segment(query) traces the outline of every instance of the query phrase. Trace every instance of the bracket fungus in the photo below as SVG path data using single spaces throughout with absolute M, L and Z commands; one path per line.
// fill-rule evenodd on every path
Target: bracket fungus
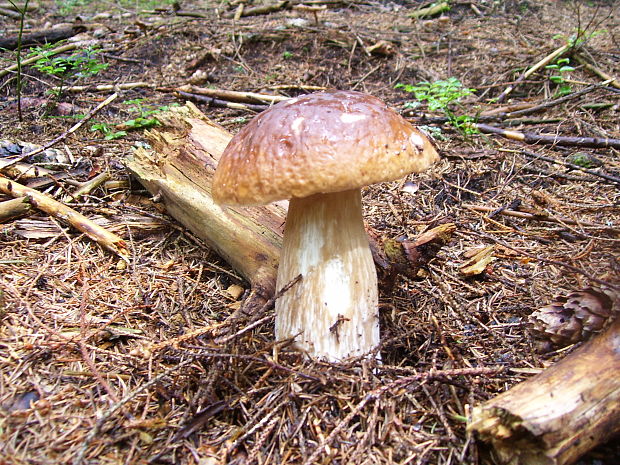
M 410 173 L 426 170 L 439 156 L 428 138 L 376 97 L 353 91 L 330 91 L 305 95 L 279 103 L 257 116 L 232 139 L 224 151 L 214 176 L 212 191 L 215 202 L 226 205 L 257 205 L 285 199 L 290 199 L 277 278 L 277 289 L 281 288 L 301 274 L 303 280 L 275 302 L 277 340 L 293 337 L 296 348 L 313 357 L 336 361 L 370 352 L 379 344 L 378 296 L 376 273 L 362 218 L 361 187 L 380 182 L 398 179 Z

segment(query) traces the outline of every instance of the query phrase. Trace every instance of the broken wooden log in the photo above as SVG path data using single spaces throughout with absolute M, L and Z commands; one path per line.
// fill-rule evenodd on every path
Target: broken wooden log
M 620 337 L 620 319 L 617 319 L 605 332 L 592 339 L 550 368 L 473 409 L 468 430 L 476 432 L 482 440 L 491 444 L 493 457 L 497 463 L 515 465 L 566 465 L 574 463 L 578 458 L 597 445 L 605 443 L 620 431 Z
M 162 126 L 145 134 L 152 149 L 138 148 L 126 163 L 130 171 L 151 194 L 161 198 L 169 214 L 203 240 L 233 267 L 251 285 L 252 293 L 244 303 L 244 312 L 259 308 L 275 293 L 275 278 L 281 243 L 282 229 L 286 212 L 281 204 L 247 208 L 220 207 L 211 198 L 211 180 L 221 154 L 233 135 L 212 122 L 191 103 L 156 115 Z

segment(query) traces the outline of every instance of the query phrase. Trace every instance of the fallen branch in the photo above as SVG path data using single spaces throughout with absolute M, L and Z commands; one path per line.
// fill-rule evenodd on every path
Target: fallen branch
M 588 342 L 548 369 L 473 409 L 468 430 L 477 432 L 482 440 L 491 444 L 496 461 L 500 464 L 523 465 L 564 465 L 574 463 L 582 455 L 597 445 L 605 442 L 620 430 L 620 318 L 607 331 Z
M 39 44 L 53 43 L 70 38 L 87 30 L 85 26 L 81 24 L 72 25 L 72 26 L 50 29 L 23 34 L 21 38 L 21 46 L 26 47 Z M 0 39 L 0 48 L 12 50 L 16 49 L 18 46 L 18 36 L 8 37 Z
M 32 189 L 0 176 L 0 191 L 8 195 L 15 197 L 27 197 L 31 205 L 48 214 L 74 227 L 102 246 L 125 259 L 130 255 L 125 241 L 120 237 L 101 227 L 89 219 L 74 210 L 36 190 Z
M 79 47 L 77 43 L 69 43 L 48 51 L 46 51 L 46 56 L 52 56 L 68 51 L 74 50 Z M 45 56 L 40 54 L 27 59 L 22 61 L 21 63 L 21 67 L 34 63 Z M 0 78 L 15 71 L 18 69 L 18 64 L 14 64 L 0 71 Z
M 6 201 L 0 202 L 0 223 L 1 223 L 14 218 L 25 215 L 32 211 L 32 207 L 27 197 L 19 197 L 14 199 Z
M 574 220 L 570 218 L 557 216 L 553 216 L 539 212 L 534 213 L 504 209 L 499 210 L 493 207 L 464 204 L 462 206 L 465 208 L 473 211 L 489 213 L 496 213 L 517 218 L 562 224 L 574 225 L 593 228 L 611 232 L 616 234 L 620 234 L 620 229 L 603 224 L 591 223 L 592 222 Z
M 200 87 L 192 85 L 184 85 L 174 90 L 225 100 L 230 102 L 251 103 L 266 105 L 276 103 L 290 99 L 290 97 L 275 95 L 271 95 L 248 92 L 243 92 L 221 89 L 215 89 Z
M 520 141 L 532 144 L 540 144 L 553 145 L 572 146 L 594 148 L 613 148 L 620 149 L 620 139 L 585 137 L 574 137 L 560 136 L 549 134 L 539 134 L 527 133 L 503 129 L 485 124 L 475 122 L 472 126 L 484 133 L 500 135 L 509 139 Z
M 248 8 L 242 8 L 240 14 L 238 14 L 234 11 L 228 12 L 222 15 L 225 18 L 231 18 L 240 19 L 236 16 L 243 17 L 254 16 L 268 14 L 284 9 L 288 6 L 289 2 L 288 0 L 281 1 L 271 4 L 261 5 L 256 7 Z
M 580 54 L 576 53 L 574 57 L 576 61 L 589 71 L 603 79 L 608 84 L 620 90 L 620 80 L 610 75 L 596 67 L 590 63 Z
M 570 46 L 567 44 L 560 47 L 542 59 L 526 71 L 511 85 L 504 90 L 496 100 L 497 103 L 501 102 L 523 81 L 533 74 L 538 70 L 560 57 L 564 54 L 569 50 L 570 50 Z
M 416 19 L 420 19 L 434 16 L 446 11 L 450 10 L 450 4 L 447 2 L 440 2 L 432 5 L 428 7 L 418 9 L 408 15 L 410 17 Z
M 60 88 L 55 86 L 51 90 L 57 91 L 61 90 L 66 93 L 69 92 L 73 93 L 90 92 L 108 92 L 112 91 L 117 92 L 121 90 L 130 90 L 138 88 L 151 88 L 155 86 L 147 82 L 138 81 L 140 82 L 132 82 L 115 84 L 93 85 L 72 86 Z
M 266 105 L 261 105 L 246 103 L 231 102 L 211 97 L 186 92 L 179 90 L 175 91 L 179 96 L 189 100 L 206 103 L 210 106 L 224 108 L 238 109 L 259 112 L 266 110 L 270 106 Z

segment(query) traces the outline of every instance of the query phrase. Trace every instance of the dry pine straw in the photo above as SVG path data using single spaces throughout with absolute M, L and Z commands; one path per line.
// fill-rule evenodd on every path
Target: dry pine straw
M 156 207 L 123 193 L 118 203 L 106 206 L 106 218 L 115 215 L 134 258 L 127 265 L 44 215 L 1 225 L 0 270 L 0 461 L 19 464 L 76 463 L 80 457 L 92 463 L 302 463 L 306 461 L 344 463 L 479 463 L 480 449 L 463 428 L 467 409 L 525 378 L 524 371 L 541 369 L 563 354 L 542 357 L 536 353 L 525 325 L 527 315 L 561 291 L 582 287 L 607 272 L 617 280 L 618 236 L 606 230 L 478 213 L 461 207 L 463 203 L 500 208 L 519 199 L 523 205 L 567 218 L 599 224 L 619 225 L 619 187 L 520 153 L 521 144 L 478 135 L 468 142 L 441 142 L 444 158 L 430 174 L 408 178 L 420 188 L 413 196 L 401 181 L 383 184 L 364 190 L 367 224 L 385 237 L 413 237 L 422 229 L 449 220 L 458 226 L 453 240 L 416 279 L 399 277 L 393 288 L 381 290 L 382 364 L 362 363 L 331 365 L 307 361 L 274 344 L 271 319 L 241 334 L 251 322 L 270 315 L 270 309 L 229 326 L 225 320 L 239 304 L 235 286 L 246 286 L 217 256 L 172 221 L 146 226 Z M 510 70 L 529 61 L 528 55 L 516 56 L 514 40 L 494 40 L 507 23 L 501 15 L 485 17 L 490 29 L 472 27 L 479 19 L 466 15 L 462 22 L 448 27 L 470 27 L 468 34 L 454 33 L 450 48 L 430 46 L 419 61 L 420 74 L 402 79 L 444 78 L 447 53 L 452 73 L 475 87 L 511 80 Z M 349 88 L 376 65 L 360 51 L 350 66 L 332 68 L 351 52 L 331 48 L 329 54 L 312 49 L 314 55 L 325 57 L 316 83 Z M 571 107 L 556 110 L 563 123 L 538 129 L 566 134 L 614 132 L 613 123 L 590 120 Z M 244 76 L 232 73 L 233 61 L 214 70 L 224 88 L 249 89 L 272 68 L 247 52 L 245 59 L 254 72 Z M 495 245 L 494 260 L 480 277 L 460 276 L 459 267 L 474 248 Z M 358 86 L 393 101 L 403 98 L 380 78 L 384 70 L 395 77 L 390 61 Z M 449 32 L 443 23 L 428 23 L 400 46 L 403 53 Z M 534 20 L 519 23 L 519 37 L 533 49 L 548 47 Z M 608 172 L 620 172 L 618 156 L 614 151 L 596 151 Z M 282 77 L 304 73 L 279 59 L 281 50 L 274 48 Z M 537 14 L 569 36 L 574 24 L 562 24 L 537 9 Z M 213 343 L 213 334 L 239 335 L 223 345 Z M 467 48 L 491 39 L 497 51 Z M 351 15 L 325 13 L 329 21 L 351 21 Z M 567 155 L 559 150 L 536 150 L 558 160 Z M 18 232 L 40 230 L 42 237 L 25 239 Z M 239 114 L 225 111 L 212 114 L 224 121 Z M 240 21 L 252 30 L 262 18 Z M 157 40 L 151 37 L 147 48 L 157 54 Z M 488 75 L 489 67 L 507 72 L 504 76 Z M 482 367 L 506 367 L 502 372 L 483 372 Z M 525 86 L 525 91 L 538 91 L 540 84 Z M 562 267 L 561 263 L 578 267 L 583 273 Z M 320 76 L 342 81 L 321 83 Z
M 421 228 L 448 220 L 458 224 L 456 237 L 416 281 L 400 277 L 394 288 L 381 293 L 383 364 L 328 365 L 307 361 L 274 345 L 271 320 L 221 346 L 213 343 L 211 328 L 234 335 L 251 321 L 237 321 L 235 328 L 218 327 L 240 302 L 230 295 L 242 281 L 191 235 L 162 223 L 160 229 L 145 231 L 135 219 L 128 231 L 134 259 L 127 265 L 65 228 L 46 241 L 26 241 L 10 233 L 21 224 L 6 225 L 0 263 L 3 294 L 0 361 L 3 453 L 13 463 L 71 462 L 82 454 L 104 464 L 150 459 L 157 463 L 194 463 L 211 456 L 214 462 L 300 463 L 305 460 L 328 456 L 342 463 L 391 463 L 404 461 L 440 463 L 475 462 L 477 450 L 467 436 L 461 419 L 469 406 L 523 379 L 516 373 L 479 373 L 413 379 L 400 386 L 398 380 L 416 373 L 481 367 L 538 368 L 551 361 L 537 357 L 523 323 L 528 314 L 557 291 L 585 285 L 586 277 L 544 262 L 544 258 L 575 265 L 594 278 L 613 268 L 617 239 L 603 231 L 482 214 L 461 209 L 460 202 L 501 206 L 517 198 L 531 207 L 544 191 L 547 211 L 569 218 L 618 224 L 617 189 L 598 182 L 568 182 L 536 174 L 524 168 L 560 169 L 543 163 L 535 165 L 519 154 L 486 151 L 481 158 L 442 161 L 432 173 L 409 179 L 420 187 L 414 196 L 397 181 L 365 190 L 366 214 L 369 224 L 386 236 L 413 235 Z M 471 248 L 495 244 L 495 260 L 487 269 L 484 278 L 460 277 L 458 268 Z M 178 337 L 191 332 L 202 335 L 188 339 Z

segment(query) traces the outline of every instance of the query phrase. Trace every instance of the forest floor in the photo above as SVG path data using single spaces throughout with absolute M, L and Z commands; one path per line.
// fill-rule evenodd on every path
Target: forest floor
M 15 48 L 3 44 L 0 84 L 0 162 L 57 139 L 39 158 L 27 157 L 0 176 L 44 192 L 125 239 L 128 259 L 101 247 L 55 214 L 34 209 L 0 223 L 0 464 L 90 463 L 113 464 L 323 463 L 476 464 L 486 461 L 487 448 L 465 429 L 470 409 L 554 364 L 581 344 L 575 341 L 543 351 L 528 322 L 532 312 L 568 292 L 603 283 L 620 284 L 620 133 L 620 89 L 608 76 L 620 78 L 620 5 L 613 1 L 450 1 L 451 9 L 425 18 L 410 17 L 424 4 L 413 1 L 345 1 L 305 2 L 326 7 L 314 13 L 284 2 L 261 14 L 245 16 L 255 3 L 198 1 L 168 2 L 64 0 L 31 2 L 36 8 L 26 14 L 24 31 L 72 30 L 70 39 L 42 50 L 38 66 L 24 64 L 18 102 Z M 209 102 L 178 91 L 188 84 L 203 88 L 293 96 L 325 88 L 357 90 L 375 95 L 434 135 L 442 158 L 428 172 L 364 189 L 365 221 L 379 239 L 409 240 L 439 224 L 454 223 L 453 237 L 422 270 L 380 288 L 382 363 L 356 360 L 335 364 L 308 360 L 281 347 L 275 358 L 272 318 L 218 346 L 205 329 L 221 323 L 238 307 L 249 285 L 197 236 L 166 214 L 165 208 L 128 173 L 124 160 L 145 143 L 143 128 L 155 128 L 157 113 L 191 99 L 205 115 L 234 134 L 261 108 L 231 108 L 225 95 Z M 446 109 L 418 100 L 405 86 L 435 82 L 436 100 L 448 93 L 437 84 L 452 78 L 461 97 Z M 619 464 L 620 448 L 612 440 L 581 459 L 581 464 Z M 20 20 L 1 15 L 0 29 L 3 39 L 17 38 Z M 525 134 L 524 141 L 467 125 L 464 120 Z M 481 249 L 488 253 L 475 271 L 464 273 L 464 264 Z M 564 45 L 564 52 L 518 82 L 526 71 Z M 78 197 L 74 190 L 102 174 L 102 182 Z M 604 147 L 585 146 L 579 138 L 610 142 Z M 535 112 L 513 113 L 552 101 Z M 24 60 L 37 45 L 23 44 Z M 69 45 L 68 50 L 53 56 L 50 50 Z M 0 191 L 0 203 L 13 197 Z

